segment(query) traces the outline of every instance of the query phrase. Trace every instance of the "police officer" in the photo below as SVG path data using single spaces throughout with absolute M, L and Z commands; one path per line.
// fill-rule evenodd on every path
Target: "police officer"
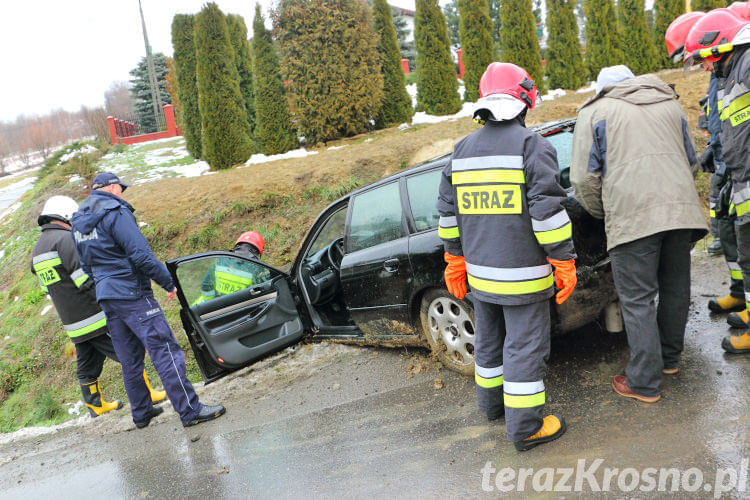
M 456 144 L 450 161 L 443 171 L 437 205 L 440 214 L 439 233 L 444 243 L 446 263 L 445 278 L 449 292 L 461 300 L 465 297 L 467 274 L 475 312 L 475 378 L 479 408 L 491 420 L 505 415 L 507 437 L 520 452 L 560 437 L 566 431 L 565 420 L 559 415 L 543 416 L 545 400 L 544 372 L 550 349 L 550 298 L 554 293 L 554 280 L 561 288 L 556 301 L 561 304 L 571 294 L 576 282 L 571 222 L 562 204 L 567 195 L 562 187 L 555 149 L 545 138 L 525 128 L 526 111 L 535 107 L 537 89 L 524 69 L 512 64 L 494 62 L 488 66 L 480 81 L 480 97 L 474 117 L 485 125 Z
M 162 413 L 162 409 L 152 405 L 145 385 L 139 375 L 143 368 L 145 349 L 147 349 L 175 410 L 185 427 L 217 418 L 225 412 L 224 406 L 206 406 L 201 404 L 186 374 L 184 356 L 159 305 L 154 298 L 151 283 L 152 279 L 167 291 L 170 300 L 176 296 L 176 287 L 167 269 L 152 253 L 133 216 L 134 208 L 122 198 L 122 193 L 128 186 L 112 173 L 97 174 L 92 183 L 92 192 L 72 218 L 73 235 L 83 270 L 94 278 L 97 299 L 106 316 L 114 346 L 122 365 L 124 384 L 130 401 L 133 420 L 138 429 L 148 426 L 152 418 Z
M 701 63 L 710 66 L 718 77 L 723 79 L 723 86 L 717 91 L 720 104 L 718 111 L 721 122 L 721 141 L 724 160 L 732 178 L 732 203 L 736 212 L 737 220 L 735 226 L 738 248 L 738 263 L 742 272 L 745 301 L 750 305 L 750 165 L 747 160 L 750 156 L 750 86 L 750 56 L 747 51 L 750 46 L 750 26 L 747 21 L 738 17 L 730 9 L 716 9 L 706 14 L 691 29 L 685 41 L 685 65 Z M 722 346 L 726 351 L 734 353 L 750 353 L 750 333 L 739 334 L 723 338 Z
M 97 304 L 93 281 L 79 266 L 78 259 L 70 233 L 70 218 L 78 209 L 77 202 L 66 196 L 52 196 L 45 203 L 37 221 L 42 231 L 32 253 L 32 272 L 38 277 L 44 290 L 48 292 L 66 332 L 76 349 L 76 374 L 80 385 L 84 403 L 92 418 L 122 407 L 121 401 L 108 402 L 103 398 L 99 381 L 105 357 L 119 363 L 107 329 L 105 315 Z M 143 377 L 153 403 L 158 403 L 166 399 L 166 392 L 152 389 L 144 369 Z

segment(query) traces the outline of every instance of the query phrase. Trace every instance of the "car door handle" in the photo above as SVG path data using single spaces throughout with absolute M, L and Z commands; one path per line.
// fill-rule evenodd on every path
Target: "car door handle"
M 399 260 L 397 259 L 388 259 L 390 260 L 386 260 L 383 264 L 383 268 L 388 272 L 395 272 L 398 270 L 399 266 Z

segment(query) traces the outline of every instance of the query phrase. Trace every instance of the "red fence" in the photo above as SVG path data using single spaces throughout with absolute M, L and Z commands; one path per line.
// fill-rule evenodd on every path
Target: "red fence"
M 131 144 L 178 136 L 182 134 L 176 125 L 173 105 L 167 104 L 163 106 L 166 128 L 166 130 L 148 134 L 134 135 L 137 127 L 131 122 L 118 119 L 111 116 L 107 117 L 112 144 L 122 143 L 125 144 Z

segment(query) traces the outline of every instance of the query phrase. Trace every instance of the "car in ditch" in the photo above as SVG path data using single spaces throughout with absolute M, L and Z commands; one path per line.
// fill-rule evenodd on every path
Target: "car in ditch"
M 445 155 L 388 177 L 349 193 L 327 207 L 311 226 L 288 273 L 266 264 L 226 251 L 213 251 L 177 258 L 166 262 L 178 288 L 181 320 L 200 369 L 207 383 L 308 337 L 312 339 L 391 346 L 423 346 L 429 348 L 446 367 L 465 374 L 473 373 L 474 324 L 470 293 L 464 301 L 449 295 L 444 284 L 443 244 L 437 234 L 439 215 L 435 207 L 441 173 L 450 156 Z M 602 221 L 593 218 L 580 206 L 570 188 L 568 177 L 574 118 L 533 127 L 557 148 L 562 184 L 569 190 L 565 206 L 571 219 L 576 250 L 578 283 L 570 299 L 560 306 L 550 299 L 554 334 L 568 332 L 608 316 L 616 319 L 608 329 L 617 329 L 618 306 Z M 204 280 L 218 269 L 243 273 L 246 279 L 206 300 Z

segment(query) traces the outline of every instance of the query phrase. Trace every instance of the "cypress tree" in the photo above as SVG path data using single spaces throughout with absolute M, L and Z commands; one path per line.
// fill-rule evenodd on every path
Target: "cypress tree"
M 289 106 L 280 74 L 278 57 L 272 39 L 270 31 L 266 29 L 259 4 L 256 4 L 253 31 L 252 49 L 254 62 L 255 89 L 255 104 L 256 120 L 255 137 L 259 144 L 260 150 L 265 154 L 279 154 L 298 147 L 297 135 L 291 120 Z
M 252 59 L 249 42 L 247 36 L 247 28 L 244 20 L 241 16 L 234 14 L 228 14 L 227 21 L 231 41 L 235 55 L 235 60 L 239 77 L 240 90 L 242 95 L 248 120 L 248 134 L 252 140 L 255 125 L 255 109 L 253 87 Z
M 194 40 L 194 15 L 176 14 L 173 19 L 172 28 L 172 40 L 177 81 L 177 90 L 181 108 L 179 116 L 181 130 L 185 139 L 187 151 L 195 158 L 201 158 L 202 151 L 201 144 L 201 120 L 198 103 L 198 92 L 196 82 L 196 58 Z
M 413 112 L 410 95 L 406 92 L 404 73 L 400 62 L 401 56 L 398 45 L 392 15 L 391 8 L 385 0 L 374 0 L 373 10 L 375 31 L 378 35 L 378 41 L 376 49 L 379 56 L 383 77 L 383 100 L 382 105 L 375 120 L 377 128 L 381 128 L 393 124 L 407 122 L 411 119 Z
M 203 157 L 213 169 L 223 169 L 246 161 L 252 153 L 252 144 L 247 132 L 247 119 L 244 102 L 240 90 L 238 73 L 225 16 L 215 3 L 207 3 L 195 19 L 196 72 L 202 130 Z
M 461 110 L 461 101 L 458 92 L 458 83 L 455 65 L 451 57 L 450 44 L 446 20 L 436 0 L 416 0 L 415 26 L 414 31 L 417 54 L 417 110 L 426 112 L 433 115 L 442 115 L 453 114 Z
M 479 80 L 489 64 L 493 61 L 493 55 L 492 22 L 489 15 L 489 6 L 486 0 L 459 0 L 460 37 L 462 52 L 462 60 L 465 69 L 464 78 L 464 102 L 476 102 L 479 97 Z
M 544 74 L 541 62 L 541 57 L 538 39 L 536 35 L 536 24 L 531 0 L 503 0 L 501 4 L 501 14 L 502 24 L 500 36 L 502 41 L 502 60 L 516 64 L 525 69 L 534 80 L 540 94 L 544 92 L 545 87 L 543 79 Z
M 585 75 L 578 34 L 578 27 L 575 12 L 575 0 L 548 0 L 547 23 L 548 28 L 547 55 L 548 62 L 546 70 L 551 88 L 578 89 L 584 84 Z
M 636 75 L 647 73 L 655 69 L 655 62 L 654 45 L 649 34 L 644 8 L 644 0 L 619 0 L 618 5 L 619 16 L 622 31 L 621 46 L 625 63 Z
M 602 68 L 618 64 L 624 63 L 618 44 L 616 13 L 612 0 L 584 0 L 584 7 L 586 18 L 586 55 L 585 60 L 588 79 L 595 80 Z
M 288 76 L 295 112 L 299 119 L 299 129 L 309 144 L 361 133 L 369 129 L 379 110 L 383 99 L 383 78 L 376 50 L 377 36 L 374 30 L 370 9 L 363 0 L 281 0 L 275 15 L 275 27 L 283 54 L 282 71 Z
M 707 12 L 714 9 L 719 8 L 726 7 L 733 2 L 732 1 L 716 0 L 691 0 L 691 9 L 694 11 L 700 11 Z
M 666 30 L 673 20 L 684 12 L 684 0 L 655 0 L 654 5 L 654 44 L 657 50 L 655 60 L 659 68 L 673 67 L 675 66 L 669 58 L 666 49 L 664 38 Z

